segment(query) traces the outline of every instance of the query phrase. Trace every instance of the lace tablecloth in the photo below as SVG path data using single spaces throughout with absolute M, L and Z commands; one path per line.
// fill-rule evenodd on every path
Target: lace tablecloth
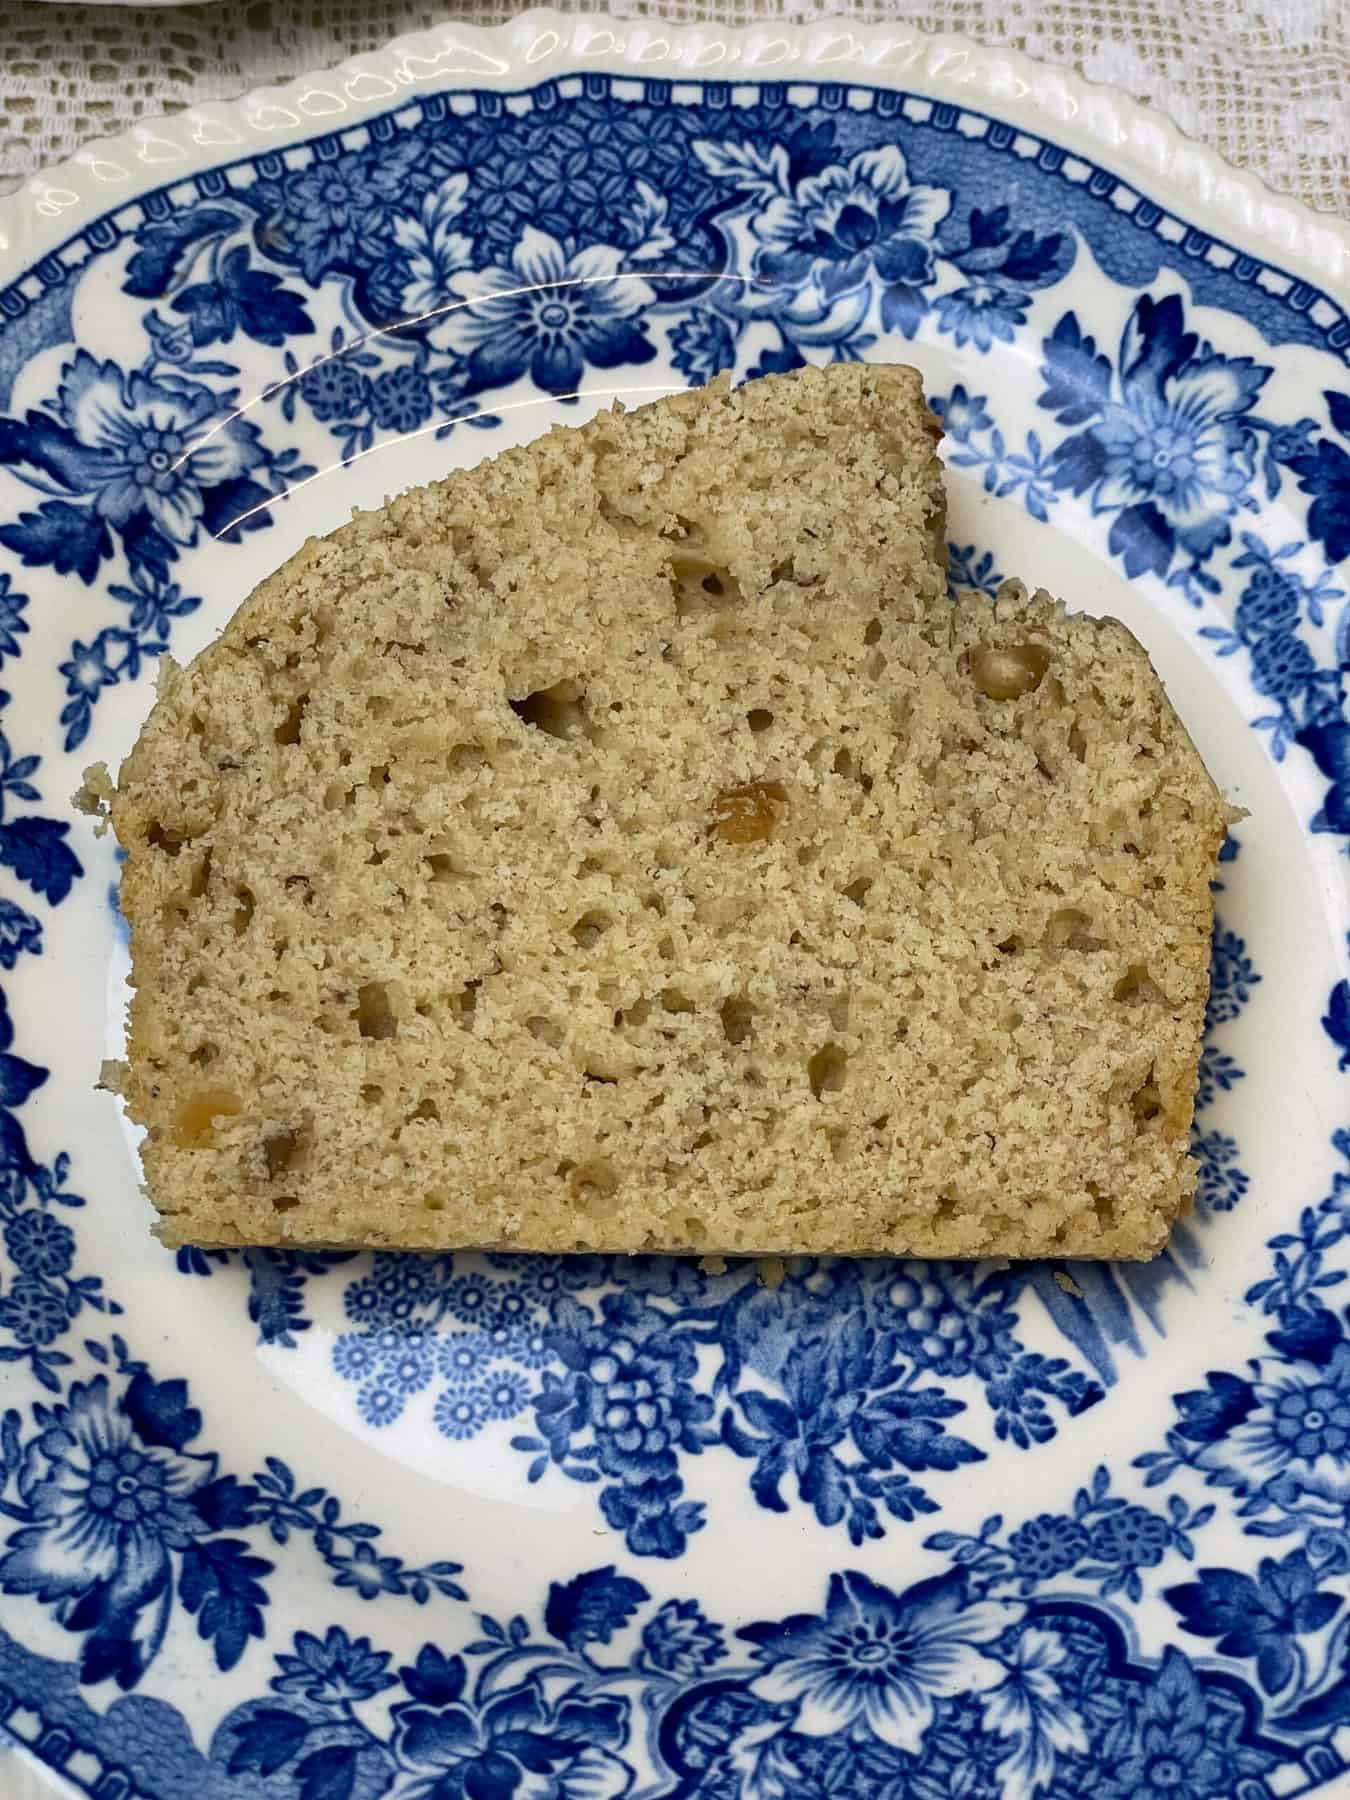
M 863 19 L 896 18 L 1024 51 L 1126 89 L 1166 110 L 1184 129 L 1316 207 L 1350 213 L 1350 9 L 1345 0 L 835 0 L 822 8 L 774 0 L 611 0 L 611 12 L 730 23 L 825 14 Z M 218 0 L 210 4 L 161 6 L 71 5 L 0 0 L 0 191 L 69 154 L 83 142 L 124 128 L 136 120 L 200 101 L 224 99 L 373 48 L 397 34 L 453 18 L 495 24 L 518 9 L 484 0 L 439 7 L 402 0 Z

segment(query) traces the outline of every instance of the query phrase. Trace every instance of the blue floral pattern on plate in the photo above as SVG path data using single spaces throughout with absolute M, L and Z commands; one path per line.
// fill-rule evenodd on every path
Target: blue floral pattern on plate
M 1269 998 L 1290 983 L 1300 1070 L 1343 1119 L 1350 1036 L 1343 884 L 1350 815 L 1349 410 L 1336 309 L 1200 232 L 1167 233 L 1163 208 L 1003 121 L 882 88 L 617 82 L 595 73 L 508 97 L 485 84 L 215 168 L 82 226 L 82 256 L 0 294 L 0 663 L 12 669 L 0 755 L 0 1351 L 7 1381 L 0 1427 L 0 1724 L 42 1761 L 99 1795 L 605 1800 L 642 1791 L 735 1800 L 1071 1796 L 1268 1800 L 1344 1773 L 1350 1623 L 1350 1133 L 1335 1127 L 1274 1160 L 1251 1101 L 1271 1075 Z M 296 490 L 422 440 L 449 465 L 471 459 L 521 404 L 574 407 L 581 393 L 765 373 L 828 357 L 911 356 L 925 366 L 954 472 L 952 579 L 991 593 L 1039 528 L 1080 541 L 1180 627 L 1269 787 L 1296 820 L 1294 856 L 1340 880 L 1335 942 L 1291 982 L 1287 936 L 1253 898 L 1271 862 L 1260 816 L 1225 849 L 1196 1137 L 1198 1204 L 1154 1265 L 1006 1267 L 791 1259 L 775 1267 L 656 1259 L 179 1252 L 128 1259 L 109 1211 L 135 1202 L 93 1126 L 62 1127 L 97 1062 L 53 1053 L 43 986 L 77 964 L 76 930 L 121 955 L 106 905 L 112 856 L 62 811 L 83 760 L 127 741 L 155 657 L 225 611 L 216 571 L 238 565 L 242 591 L 280 556 Z M 264 1412 L 243 1424 L 219 1371 L 256 1355 Z M 1205 1337 L 1204 1309 L 1227 1278 L 1232 1326 Z M 504 1532 L 465 1499 L 473 1484 L 513 1521 Z M 968 492 L 1008 505 L 978 527 Z

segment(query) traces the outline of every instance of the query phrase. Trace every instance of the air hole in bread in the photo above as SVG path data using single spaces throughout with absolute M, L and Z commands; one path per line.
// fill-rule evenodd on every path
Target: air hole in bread
M 222 1088 L 208 1088 L 191 1093 L 180 1103 L 174 1114 L 171 1135 L 176 1146 L 183 1149 L 209 1149 L 215 1146 L 217 1121 L 241 1115 L 244 1103 L 236 1092 Z
M 309 694 L 301 694 L 291 701 L 284 717 L 274 730 L 273 734 L 274 740 L 278 745 L 287 746 L 300 744 L 302 725 L 309 698 Z
M 739 1045 L 752 1035 L 755 1012 L 755 1008 L 744 995 L 727 998 L 718 1010 L 724 1036 L 731 1045 Z
M 1099 951 L 1106 947 L 1106 940 L 1093 935 L 1090 929 L 1092 921 L 1089 915 L 1075 908 L 1063 908 L 1052 913 L 1047 921 L 1043 937 L 1045 947 L 1052 950 L 1068 950 L 1087 953 Z
M 465 867 L 452 855 L 446 852 L 430 852 L 423 858 L 431 880 L 435 883 L 445 884 L 461 880 L 475 880 L 473 872 Z
M 160 849 L 168 856 L 177 856 L 187 840 L 185 836 L 166 827 L 156 820 L 147 829 L 145 842 L 152 847 Z
M 390 1039 L 397 1035 L 398 1023 L 385 985 L 379 981 L 362 985 L 358 990 L 355 1016 L 360 1036 L 374 1040 Z
M 583 702 L 585 689 L 575 679 L 567 678 L 545 688 L 531 692 L 521 699 L 510 699 L 508 704 L 522 723 L 558 740 L 569 741 L 585 735 L 587 723 Z
M 593 948 L 613 923 L 611 916 L 602 910 L 592 909 L 579 917 L 571 928 L 571 934 L 578 947 L 584 950 Z
M 485 751 L 481 745 L 468 743 L 460 743 L 451 747 L 446 756 L 446 767 L 448 772 L 457 774 L 464 773 L 472 773 L 485 766 L 489 760 Z
M 263 1139 L 263 1155 L 268 1181 L 275 1181 L 288 1172 L 303 1168 L 312 1146 L 312 1130 L 307 1122 L 299 1126 L 270 1134 Z
M 1124 975 L 1119 978 L 1113 989 L 1113 1000 L 1129 1005 L 1160 1004 L 1170 1008 L 1171 1004 L 1167 996 L 1153 978 L 1146 965 L 1136 964 L 1129 967 Z

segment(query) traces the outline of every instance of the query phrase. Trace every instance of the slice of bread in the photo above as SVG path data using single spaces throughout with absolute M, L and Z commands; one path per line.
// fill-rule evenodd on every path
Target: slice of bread
M 945 598 L 937 434 L 912 370 L 842 365 L 729 389 L 724 383 L 563 432 L 394 502 L 307 546 L 251 597 L 218 640 L 186 670 L 171 670 L 112 799 L 135 968 L 126 1092 L 166 1243 L 1146 1257 L 1157 1250 L 1194 1184 L 1187 1143 L 1207 986 L 1211 869 L 1226 826 L 1223 805 L 1138 643 L 1116 622 L 1069 617 L 1045 595 Z

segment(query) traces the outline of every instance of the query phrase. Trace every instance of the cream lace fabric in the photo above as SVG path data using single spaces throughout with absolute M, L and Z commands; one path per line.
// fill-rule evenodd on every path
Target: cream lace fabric
M 837 0 L 820 7 L 780 0 L 612 0 L 608 10 L 685 21 L 741 23 L 757 18 L 791 19 L 827 13 L 860 19 L 896 18 L 1026 52 L 1117 86 L 1164 109 L 1188 132 L 1210 143 L 1232 162 L 1258 171 L 1278 190 L 1299 195 L 1317 208 L 1350 213 L 1350 4 L 1345 0 Z M 228 0 L 184 6 L 53 5 L 0 0 L 0 190 L 12 186 L 93 138 L 119 131 L 138 119 L 204 100 L 221 100 L 375 48 L 394 35 L 452 19 L 497 23 L 517 9 L 485 0 L 440 7 L 401 0 Z

